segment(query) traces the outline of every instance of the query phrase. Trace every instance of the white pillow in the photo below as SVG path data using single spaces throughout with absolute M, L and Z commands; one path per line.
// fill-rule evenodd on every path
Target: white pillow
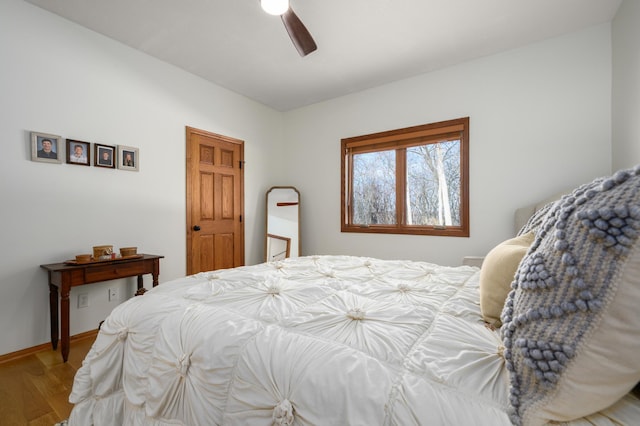
M 633 169 L 618 172 L 608 179 L 600 179 L 580 187 L 554 204 L 545 217 L 527 254 L 520 264 L 502 314 L 502 328 L 506 365 L 510 373 L 510 401 L 513 408 L 512 420 L 515 424 L 536 425 L 552 421 L 567 421 L 585 416 L 608 407 L 630 391 L 640 378 L 640 164 Z

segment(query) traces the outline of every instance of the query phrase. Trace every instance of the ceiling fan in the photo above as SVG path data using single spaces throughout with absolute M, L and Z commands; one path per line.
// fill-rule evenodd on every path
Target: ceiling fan
M 274 15 L 279 15 L 293 43 L 299 54 L 303 57 L 311 53 L 317 49 L 317 46 L 311 35 L 302 22 L 290 7 L 289 0 L 260 0 L 263 10 L 268 13 Z

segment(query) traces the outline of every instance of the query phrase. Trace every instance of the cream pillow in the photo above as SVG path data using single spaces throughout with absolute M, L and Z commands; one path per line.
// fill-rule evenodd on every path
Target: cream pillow
M 640 164 L 633 169 L 619 171 L 609 178 L 596 180 L 580 187 L 553 205 L 536 234 L 536 239 L 521 262 L 514 278 L 513 289 L 506 300 L 501 319 L 505 361 L 510 380 L 510 399 L 513 423 L 517 425 L 541 425 L 550 422 L 565 422 L 594 413 L 613 404 L 631 390 L 640 379 L 640 236 Z
M 484 320 L 491 325 L 497 327 L 501 326 L 500 317 L 507 297 L 511 289 L 511 284 L 519 264 L 534 240 L 534 233 L 530 232 L 520 236 L 504 241 L 492 249 L 486 256 L 483 262 L 479 277 L 480 303 L 481 310 Z

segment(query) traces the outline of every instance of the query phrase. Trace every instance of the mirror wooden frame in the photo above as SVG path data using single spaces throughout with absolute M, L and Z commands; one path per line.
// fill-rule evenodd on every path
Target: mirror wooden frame
M 269 248 L 277 246 L 277 244 L 269 244 L 270 239 L 284 241 L 286 245 L 286 249 L 285 258 L 301 256 L 300 221 L 300 193 L 294 186 L 273 186 L 266 192 L 265 203 L 265 231 L 264 254 L 265 262 L 277 260 L 282 260 L 281 256 L 270 260 Z M 295 206 L 297 210 L 297 214 L 294 213 L 295 217 L 295 230 L 290 230 L 286 233 L 279 230 L 277 232 L 270 228 L 270 207 L 275 208 L 290 208 Z M 284 193 L 286 197 L 272 198 L 275 193 Z M 286 194 L 285 190 L 291 190 L 290 196 Z M 281 255 L 282 249 L 277 252 Z

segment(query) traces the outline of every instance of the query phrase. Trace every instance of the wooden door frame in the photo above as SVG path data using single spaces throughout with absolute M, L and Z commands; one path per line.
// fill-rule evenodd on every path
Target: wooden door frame
M 193 213 L 191 200 L 193 196 L 189 176 L 194 159 L 191 158 L 191 135 L 196 134 L 217 139 L 223 142 L 235 144 L 239 146 L 240 151 L 239 158 L 241 171 L 240 186 L 240 213 L 242 217 L 241 224 L 241 236 L 240 240 L 243 264 L 245 263 L 245 229 L 244 196 L 244 141 L 242 140 L 199 129 L 188 126 L 185 127 L 186 149 L 186 168 L 185 173 L 186 177 L 185 181 L 186 189 L 186 253 L 186 273 L 189 274 L 191 265 L 191 259 L 190 259 L 192 239 L 193 235 L 192 222 L 191 223 Z

